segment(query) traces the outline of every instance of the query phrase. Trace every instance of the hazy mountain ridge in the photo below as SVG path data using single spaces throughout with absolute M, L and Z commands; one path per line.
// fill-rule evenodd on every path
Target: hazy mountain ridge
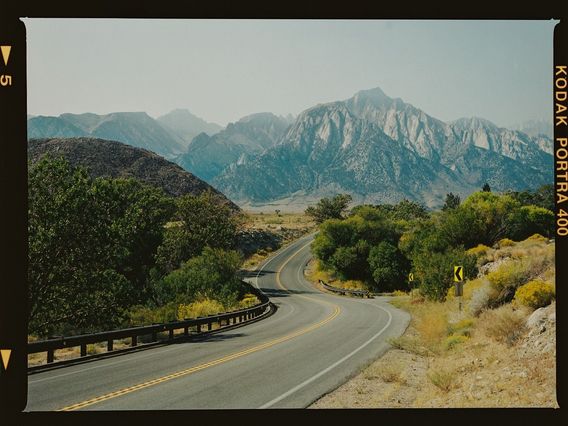
M 28 138 L 77 137 L 82 136 L 99 138 L 119 141 L 137 147 L 150 150 L 168 158 L 172 158 L 184 151 L 182 140 L 170 134 L 155 120 L 144 112 L 117 112 L 104 115 L 90 113 L 80 114 L 62 114 L 57 117 L 34 117 L 28 120 Z
M 250 158 L 260 154 L 277 143 L 281 139 L 289 125 L 285 118 L 278 117 L 271 113 L 260 113 L 247 116 L 234 123 L 229 123 L 225 129 L 211 136 L 202 133 L 194 138 L 185 153 L 177 157 L 175 161 L 185 169 L 210 182 L 228 166 L 233 163 L 238 163 L 242 164 Z
M 447 191 L 466 195 L 488 182 L 495 190 L 522 189 L 552 182 L 552 141 L 544 137 L 534 138 L 521 132 L 500 128 L 487 120 L 472 118 L 446 123 L 399 99 L 391 99 L 378 88 L 359 92 L 349 99 L 315 106 L 301 113 L 279 143 L 260 155 L 239 164 L 232 164 L 212 182 L 216 187 L 241 204 L 249 202 L 263 203 L 303 195 L 313 197 L 340 192 L 351 192 L 356 199 L 377 202 L 391 202 L 406 198 L 424 202 L 430 206 L 440 205 Z
M 186 109 L 176 109 L 168 113 L 157 118 L 156 120 L 164 127 L 182 140 L 184 148 L 187 148 L 193 139 L 193 138 L 202 133 L 204 133 L 210 136 L 222 130 L 223 127 L 215 123 L 208 122 L 196 116 Z
M 187 194 L 196 195 L 204 191 L 211 191 L 217 194 L 233 209 L 239 208 L 217 190 L 175 164 L 148 150 L 138 148 L 119 142 L 87 137 L 72 138 L 32 139 L 28 141 L 28 157 L 32 164 L 47 154 L 56 157 L 63 157 L 73 165 L 85 167 L 92 177 L 132 177 L 153 186 L 161 188 L 169 195 L 176 196 Z

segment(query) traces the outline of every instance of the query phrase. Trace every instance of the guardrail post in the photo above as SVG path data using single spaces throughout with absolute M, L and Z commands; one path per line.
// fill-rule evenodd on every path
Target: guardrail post
M 80 352 L 80 356 L 83 357 L 87 355 L 87 345 L 85 344 L 81 344 Z
M 184 335 L 187 336 L 188 336 L 189 332 L 188 326 L 187 326 L 185 327 L 184 328 Z
M 113 351 L 113 340 L 111 339 L 110 338 L 107 342 L 107 350 L 108 352 Z
M 152 333 L 152 340 L 153 342 L 157 341 L 157 332 L 155 331 L 153 332 Z
M 174 337 L 174 330 L 173 328 L 169 330 L 169 338 L 171 341 Z
M 137 346 L 137 337 L 135 334 L 133 337 L 132 335 L 131 346 L 133 347 Z
M 201 333 L 201 324 L 198 324 L 196 327 L 196 331 L 197 333 Z
M 208 331 L 211 331 L 212 329 L 212 324 L 210 321 L 208 324 Z
M 54 361 L 54 350 L 52 349 L 48 349 L 47 352 L 47 363 L 53 363 Z

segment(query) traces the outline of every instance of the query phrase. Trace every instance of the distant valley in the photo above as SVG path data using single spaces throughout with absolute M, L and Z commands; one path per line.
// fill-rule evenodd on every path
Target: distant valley
M 483 118 L 464 118 L 451 122 L 444 122 L 397 98 L 391 98 L 378 88 L 359 92 L 346 100 L 317 105 L 302 112 L 296 117 L 283 117 L 266 112 L 251 115 L 222 127 L 198 118 L 186 110 L 176 110 L 155 120 L 143 112 L 124 112 L 105 115 L 85 114 L 63 114 L 58 117 L 33 116 L 28 118 L 28 138 L 95 137 L 114 140 L 152 151 L 180 165 L 186 170 L 209 183 L 239 205 L 253 210 L 269 206 L 283 210 L 299 210 L 320 197 L 348 191 L 358 203 L 393 203 L 405 198 L 421 202 L 431 207 L 440 206 L 447 192 L 451 192 L 465 196 L 487 183 L 496 191 L 532 189 L 553 181 L 553 141 L 545 134 L 545 125 L 539 122 L 525 125 L 531 136 L 521 131 L 501 128 Z

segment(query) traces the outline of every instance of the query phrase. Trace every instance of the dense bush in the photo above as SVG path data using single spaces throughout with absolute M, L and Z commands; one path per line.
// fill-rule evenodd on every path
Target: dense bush
M 372 276 L 374 281 L 376 290 L 386 292 L 407 288 L 407 277 L 409 269 L 409 262 L 397 247 L 387 241 L 383 241 L 376 246 L 372 247 L 369 253 L 368 262 Z
M 198 256 L 206 246 L 213 248 L 230 249 L 234 248 L 241 217 L 234 214 L 220 198 L 211 192 L 205 192 L 196 196 L 192 195 L 187 195 L 180 197 L 176 200 L 176 212 L 174 218 L 178 224 L 167 229 L 164 238 L 164 243 L 159 247 L 157 255 L 157 263 L 162 273 L 168 273 L 180 267 L 182 263 L 193 257 Z
M 194 301 L 207 299 L 217 300 L 227 307 L 236 303 L 246 292 L 248 288 L 236 275 L 242 262 L 242 257 L 238 252 L 230 250 L 214 249 L 206 246 L 201 255 L 193 257 L 183 264 L 181 268 L 173 271 L 162 279 L 156 286 L 156 294 L 160 305 L 175 301 L 179 303 L 190 303 Z
M 29 328 L 31 333 L 45 335 L 57 332 L 85 332 L 117 326 L 124 318 L 126 309 L 131 305 L 144 302 L 148 295 L 148 278 L 153 258 L 162 239 L 163 226 L 172 214 L 173 204 L 161 191 L 133 180 L 117 179 L 91 179 L 84 168 L 74 168 L 65 160 L 45 157 L 29 167 L 28 175 L 29 261 L 28 267 L 29 293 Z
M 514 300 L 522 305 L 535 309 L 546 306 L 554 300 L 555 296 L 555 291 L 553 285 L 547 282 L 540 280 L 534 280 L 523 285 L 516 290 Z
M 457 248 L 451 248 L 442 253 L 436 252 L 422 252 L 414 256 L 412 260 L 413 262 L 414 275 L 418 280 L 421 293 L 431 300 L 436 300 L 441 301 L 445 300 L 448 291 L 454 284 L 454 266 L 462 266 L 464 269 L 464 275 L 465 279 L 477 276 L 476 257 L 468 254 L 460 247 Z
M 28 168 L 29 196 L 29 332 L 39 337 L 55 333 L 64 335 L 105 330 L 124 325 L 169 321 L 176 318 L 179 303 L 190 303 L 203 298 L 215 299 L 227 306 L 236 306 L 246 290 L 236 276 L 242 259 L 236 252 L 220 250 L 233 247 L 240 218 L 210 192 L 173 199 L 160 190 L 132 179 L 90 178 L 85 168 L 73 167 L 65 160 L 45 157 Z M 183 264 L 181 271 L 174 271 Z

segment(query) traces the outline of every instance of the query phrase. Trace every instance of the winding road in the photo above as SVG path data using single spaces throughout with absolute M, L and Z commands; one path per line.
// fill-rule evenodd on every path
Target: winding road
M 339 296 L 320 292 L 304 278 L 303 270 L 311 257 L 309 246 L 313 236 L 307 236 L 275 253 L 248 280 L 268 295 L 278 308 L 272 316 L 255 323 L 199 339 L 166 345 L 29 375 L 27 411 L 76 410 L 126 410 L 272 408 L 303 408 L 338 386 L 388 349 L 387 338 L 403 334 L 410 317 L 386 302 L 387 298 L 361 299 Z

